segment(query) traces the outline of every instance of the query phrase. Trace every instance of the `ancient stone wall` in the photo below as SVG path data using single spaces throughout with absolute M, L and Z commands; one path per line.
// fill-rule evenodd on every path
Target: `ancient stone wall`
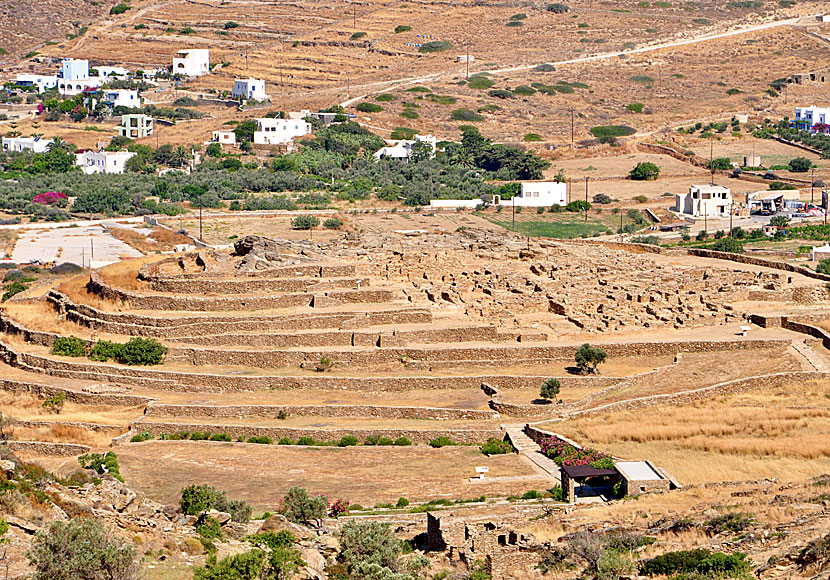
M 67 400 L 76 403 L 86 405 L 140 406 L 145 405 L 153 399 L 145 397 L 112 393 L 87 393 L 55 386 L 4 379 L 0 381 L 0 390 L 15 393 L 29 393 L 40 398 L 47 398 L 62 392 L 66 395 Z
M 83 445 L 64 443 L 57 443 L 33 441 L 8 441 L 4 443 L 9 449 L 16 452 L 29 453 L 40 455 L 59 456 L 66 456 L 71 457 L 91 452 L 91 447 Z
M 687 252 L 691 255 L 708 258 L 712 258 L 777 269 L 800 274 L 812 278 L 823 281 L 830 281 L 830 275 L 822 274 L 805 267 L 791 264 L 787 262 L 728 252 L 720 252 L 712 250 L 697 248 L 689 248 Z

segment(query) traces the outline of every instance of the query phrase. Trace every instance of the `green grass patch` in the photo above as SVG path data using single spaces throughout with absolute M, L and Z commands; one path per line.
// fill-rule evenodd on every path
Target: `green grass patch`
M 468 86 L 473 89 L 484 90 L 494 86 L 495 82 L 485 76 L 481 75 L 474 75 L 469 78 Z
M 406 127 L 396 127 L 392 132 L 390 138 L 394 140 L 413 139 L 418 132 L 414 129 Z
M 405 92 L 420 93 L 429 93 L 433 92 L 427 87 L 423 86 L 416 86 L 405 90 L 407 91 Z
M 388 102 L 396 100 L 396 96 L 389 93 L 383 93 L 381 94 L 376 96 L 374 100 L 381 102 Z
M 452 48 L 452 43 L 445 41 L 431 41 L 424 44 L 419 48 L 419 52 L 424 53 L 440 52 L 448 50 Z
M 350 40 L 357 40 L 362 38 L 366 36 L 368 34 L 365 32 L 361 31 L 353 33 L 350 37 Z
M 414 119 L 418 119 L 420 116 L 416 111 L 409 109 L 404 109 L 400 114 L 401 117 L 414 120 Z
M 548 222 L 544 221 L 517 221 L 514 228 L 510 220 L 504 221 L 490 220 L 494 223 L 506 229 L 511 230 L 530 237 L 543 237 L 568 239 L 586 237 L 590 237 L 608 232 L 608 227 L 603 224 L 590 221 L 586 222 L 577 220 Z
M 408 25 L 399 25 L 394 29 L 394 33 L 398 34 L 399 33 L 407 32 L 412 30 L 412 27 Z

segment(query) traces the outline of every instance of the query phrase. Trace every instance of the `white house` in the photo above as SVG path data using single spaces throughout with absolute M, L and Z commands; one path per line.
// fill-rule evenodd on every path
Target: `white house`
M 172 73 L 193 77 L 201 76 L 210 73 L 209 58 L 209 49 L 187 49 L 179 51 L 173 59 L 173 66 Z
M 795 118 L 791 121 L 791 125 L 796 128 L 813 132 L 818 132 L 827 133 L 830 129 L 830 107 L 818 107 L 814 105 L 809 107 L 801 107 L 795 109 Z
M 86 89 L 93 89 L 97 88 L 106 82 L 107 78 L 97 77 L 90 77 L 89 72 L 89 64 L 88 60 L 67 58 L 62 60 L 59 75 L 57 88 L 62 95 L 69 96 L 78 95 Z
M 732 208 L 733 201 L 730 189 L 726 187 L 714 185 L 691 185 L 687 194 L 676 194 L 676 198 L 674 210 L 679 213 L 695 217 L 728 217 Z
M 113 66 L 96 66 L 95 69 L 97 72 L 97 76 L 102 77 L 127 77 L 131 71 L 123 67 Z
M 136 108 L 141 107 L 142 100 L 138 90 L 128 89 L 110 89 L 104 91 L 101 100 L 114 108 L 120 106 L 131 108 Z
M 212 141 L 224 145 L 236 145 L 236 135 L 234 131 L 230 130 L 218 130 L 212 132 Z
M 388 158 L 392 159 L 407 160 L 411 157 L 414 145 L 417 143 L 425 143 L 430 149 L 431 153 L 430 158 L 434 157 L 437 145 L 437 138 L 431 135 L 422 136 L 417 134 L 413 140 L 402 140 L 396 141 L 391 145 L 383 147 L 373 154 L 375 159 Z
M 311 124 L 302 120 L 268 118 L 256 118 L 257 128 L 254 134 L 254 144 L 271 145 L 283 144 L 291 142 L 294 138 L 306 135 L 311 134 L 312 130 Z
M 136 154 L 132 152 L 108 152 L 103 150 L 98 152 L 88 151 L 76 154 L 76 165 L 80 166 L 85 174 L 94 174 L 98 173 L 115 174 L 124 174 L 126 161 Z
M 265 81 L 259 79 L 249 78 L 247 79 L 235 79 L 232 91 L 232 97 L 241 99 L 263 101 L 269 100 L 269 96 L 265 93 Z
M 539 181 L 535 182 L 521 182 L 521 191 L 511 199 L 500 201 L 504 205 L 511 205 L 527 207 L 549 207 L 553 205 L 558 205 L 563 206 L 567 205 L 567 184 L 563 182 L 549 181 Z
M 49 144 L 51 140 L 45 139 L 38 137 L 2 137 L 2 147 L 4 151 L 14 152 L 31 151 L 35 153 L 43 153 L 47 151 Z
M 15 85 L 23 87 L 34 86 L 38 88 L 38 92 L 41 93 L 48 89 L 52 89 L 57 87 L 58 81 L 57 75 L 43 75 L 20 73 L 12 81 Z

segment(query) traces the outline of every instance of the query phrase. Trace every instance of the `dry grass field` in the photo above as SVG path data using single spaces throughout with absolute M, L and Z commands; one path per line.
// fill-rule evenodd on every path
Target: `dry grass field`
M 782 388 L 759 390 L 744 394 L 718 397 L 714 400 L 680 406 L 658 406 L 635 411 L 621 411 L 547 424 L 552 429 L 585 444 L 628 458 L 647 458 L 666 468 L 683 483 L 699 483 L 716 480 L 736 480 L 771 477 L 789 481 L 807 478 L 830 471 L 830 382 L 815 380 L 810 382 L 789 384 Z
M 153 441 L 118 449 L 122 473 L 129 484 L 159 501 L 171 503 L 177 502 L 181 488 L 195 482 L 210 484 L 227 491 L 230 496 L 247 500 L 258 509 L 274 509 L 288 488 L 298 485 L 333 498 L 341 497 L 365 505 L 394 501 L 401 495 L 415 501 L 439 498 L 453 499 L 505 495 L 543 486 L 545 482 L 536 479 L 499 482 L 496 477 L 532 476 L 537 474 L 534 468 L 516 455 L 484 457 L 476 447 L 456 447 L 435 449 L 425 446 L 405 447 L 302 447 L 205 442 Z M 468 478 L 475 475 L 476 465 L 488 465 L 493 482 L 470 484 Z M 377 478 L 379 465 L 383 465 L 383 477 Z

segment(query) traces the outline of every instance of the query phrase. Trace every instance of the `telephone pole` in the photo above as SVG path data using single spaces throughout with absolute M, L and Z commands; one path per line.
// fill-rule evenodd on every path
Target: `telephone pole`
M 714 185 L 714 177 L 715 171 L 713 161 L 713 140 L 710 140 L 710 166 L 711 176 L 710 185 Z
M 585 179 L 585 220 L 587 223 L 588 217 L 588 176 L 586 176 Z
M 571 131 L 571 141 L 572 147 L 574 144 L 574 140 L 575 142 L 574 135 L 575 135 L 574 128 L 574 112 L 573 108 L 570 109 Z
M 202 210 L 202 195 L 200 192 L 199 197 L 199 240 L 203 242 L 203 233 Z
M 466 75 L 465 77 L 468 81 L 469 77 L 469 45 L 467 45 L 466 50 Z
M 356 5 L 353 1 L 352 5 L 353 7 L 353 29 L 357 30 L 356 29 Z
M 811 204 L 815 203 L 814 202 L 814 189 L 815 177 L 814 179 L 815 173 L 815 168 L 813 167 L 811 171 Z

